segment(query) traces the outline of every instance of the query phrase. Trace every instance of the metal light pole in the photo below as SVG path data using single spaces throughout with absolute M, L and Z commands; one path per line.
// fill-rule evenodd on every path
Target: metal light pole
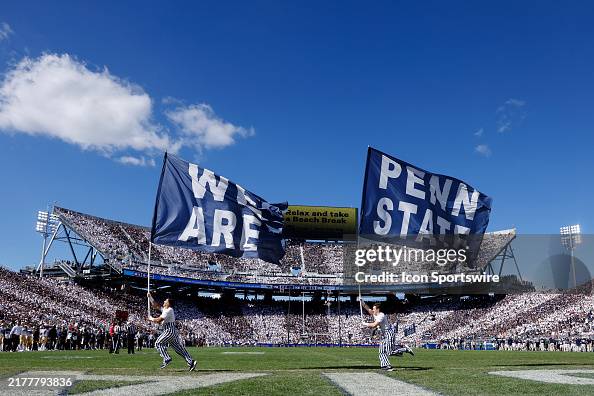
M 306 293 L 302 292 L 302 333 L 302 338 L 305 334 L 305 294 Z
M 291 291 L 289 288 L 289 296 L 288 307 L 286 325 L 287 323 L 287 346 L 288 346 L 290 339 L 290 317 L 291 299 Z
M 575 267 L 574 256 L 574 248 L 582 242 L 580 225 L 578 223 L 577 225 L 565 226 L 560 228 L 561 239 L 561 243 L 564 247 L 570 251 L 571 261 L 571 269 L 573 276 L 573 287 L 576 288 L 577 284 Z
M 342 335 L 341 316 L 341 309 L 340 294 L 340 290 L 338 290 L 337 293 L 338 293 L 337 297 L 338 313 L 338 324 L 339 342 L 339 346 L 342 347 Z
M 59 225 L 59 217 L 51 212 L 49 205 L 47 211 L 38 211 L 36 226 L 35 230 L 43 236 L 43 240 L 41 257 L 39 265 L 39 269 L 40 277 L 44 276 L 43 275 L 43 271 L 45 262 L 46 255 L 46 251 L 47 239 L 51 234 L 55 232 Z

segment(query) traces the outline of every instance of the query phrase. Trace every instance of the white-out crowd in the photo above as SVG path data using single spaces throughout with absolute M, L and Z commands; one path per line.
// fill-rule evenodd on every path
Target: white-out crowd
M 504 296 L 438 297 L 413 303 L 385 302 L 385 307 L 392 321 L 398 321 L 403 342 L 417 345 L 432 344 L 442 348 L 485 348 L 487 344 L 498 349 L 593 351 L 592 308 L 594 299 L 590 294 L 560 294 L 526 293 Z M 150 346 L 160 329 L 150 326 L 146 320 L 146 297 L 128 290 L 83 287 L 70 281 L 35 277 L 0 268 L 0 350 L 76 349 L 113 348 L 114 340 L 122 347 L 130 343 L 137 348 Z M 339 344 L 367 344 L 375 342 L 372 334 L 362 328 L 358 302 L 353 299 L 341 299 L 340 315 L 336 298 L 319 295 L 304 305 L 294 298 L 288 315 L 289 302 L 266 299 L 243 299 L 224 294 L 220 299 L 193 297 L 178 300 L 176 309 L 179 327 L 188 345 L 234 345 L 320 343 Z M 119 324 L 115 319 L 116 310 L 128 311 L 130 321 Z M 414 324 L 417 332 L 404 337 L 402 330 Z M 422 321 L 431 313 L 436 320 Z M 131 324 L 134 332 L 128 335 Z
M 345 258 L 350 252 L 342 243 L 314 243 L 287 239 L 285 249 L 286 253 L 279 265 L 270 263 L 257 259 L 236 258 L 223 255 L 208 254 L 185 249 L 159 245 L 152 245 L 151 262 L 152 272 L 168 275 L 219 281 L 237 281 L 253 283 L 286 284 L 333 285 L 342 284 L 343 280 Z M 56 208 L 55 212 L 61 220 L 101 251 L 108 261 L 117 266 L 142 271 L 147 271 L 150 230 L 147 228 L 93 216 L 62 208 Z M 512 229 L 507 232 L 488 234 L 483 240 L 478 256 L 478 261 L 487 264 L 515 235 Z
M 528 293 L 504 296 L 437 297 L 402 304 L 389 300 L 384 307 L 393 322 L 398 322 L 403 342 L 440 348 L 473 349 L 489 348 L 500 349 L 593 351 L 592 315 L 593 297 L 585 292 L 580 294 Z M 144 296 L 125 289 L 83 287 L 71 281 L 35 277 L 0 268 L 0 351 L 51 349 L 84 349 L 105 348 L 115 352 L 122 346 L 141 347 L 152 346 L 159 330 L 146 322 L 146 301 Z M 342 298 L 340 305 L 335 296 L 327 297 L 321 293 L 309 302 L 263 299 L 242 299 L 227 295 L 217 299 L 198 296 L 177 301 L 176 315 L 182 335 L 190 346 L 318 343 L 339 344 L 368 344 L 376 342 L 372 333 L 362 328 L 359 304 L 354 298 Z M 153 245 L 151 271 L 161 274 L 209 280 L 238 281 L 252 283 L 330 285 L 342 284 L 345 249 L 343 244 L 315 243 L 287 241 L 286 254 L 279 266 L 254 259 L 240 259 L 157 245 Z M 90 242 L 114 265 L 141 271 L 147 271 L 149 229 L 92 216 L 61 208 L 55 208 L 61 220 Z M 493 235 L 482 242 L 480 260 L 489 261 L 515 236 L 507 232 Z M 114 318 L 117 310 L 129 312 L 129 320 L 125 323 Z M 402 331 L 414 325 L 415 330 L 405 337 Z M 428 314 L 436 320 L 427 322 Z

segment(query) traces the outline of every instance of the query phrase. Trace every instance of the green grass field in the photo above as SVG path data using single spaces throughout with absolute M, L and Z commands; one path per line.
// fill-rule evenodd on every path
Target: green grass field
M 175 393 L 186 395 L 217 395 L 221 394 L 238 395 L 260 394 L 281 395 L 342 395 L 342 391 L 321 373 L 337 371 L 361 375 L 380 372 L 377 368 L 377 350 L 373 348 L 190 348 L 190 352 L 199 363 L 198 370 L 191 375 L 198 376 L 221 372 L 238 372 L 267 373 L 265 376 L 237 381 Z M 594 353 L 467 351 L 416 350 L 416 356 L 392 357 L 392 363 L 397 368 L 394 372 L 382 374 L 446 395 L 575 395 L 594 394 L 594 385 L 576 385 L 550 384 L 527 380 L 502 377 L 488 374 L 493 371 L 529 369 L 594 369 Z M 172 364 L 164 370 L 159 370 L 160 358 L 154 350 L 145 350 L 132 356 L 126 354 L 110 355 L 105 351 L 83 351 L 12 353 L 0 353 L 0 376 L 4 385 L 8 378 L 22 372 L 42 370 L 49 371 L 64 371 L 73 370 L 102 375 L 188 375 L 183 361 L 176 355 Z M 79 393 L 98 389 L 129 385 L 127 381 L 98 380 L 76 382 L 68 393 Z M 574 376 L 584 378 L 592 378 L 592 374 L 582 373 Z M 8 389 L 0 389 L 0 394 Z

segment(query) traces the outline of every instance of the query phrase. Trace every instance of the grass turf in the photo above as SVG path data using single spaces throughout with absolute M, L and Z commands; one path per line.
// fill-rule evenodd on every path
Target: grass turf
M 575 395 L 594 394 L 594 385 L 556 385 L 490 375 L 489 371 L 554 368 L 559 369 L 585 368 L 594 370 L 594 353 L 535 352 L 461 351 L 417 350 L 414 358 L 407 356 L 391 359 L 396 370 L 385 375 L 424 387 L 446 395 Z M 266 372 L 267 376 L 232 382 L 178 393 L 184 395 L 215 395 L 222 394 L 237 395 L 262 394 L 263 390 L 269 395 L 305 395 L 309 394 L 340 395 L 341 391 L 320 374 L 329 371 L 343 371 L 362 372 L 377 371 L 377 349 L 371 348 L 190 348 L 190 352 L 199 363 L 196 375 L 225 371 Z M 12 353 L 0 353 L 0 377 L 6 378 L 18 372 L 34 370 L 74 370 L 97 374 L 138 375 L 188 375 L 185 362 L 176 355 L 172 355 L 174 360 L 166 370 L 159 370 L 160 358 L 154 350 L 145 350 L 132 356 L 126 354 L 110 355 L 105 351 L 79 351 Z M 74 385 L 73 391 L 80 392 L 112 385 L 95 381 L 83 381 Z

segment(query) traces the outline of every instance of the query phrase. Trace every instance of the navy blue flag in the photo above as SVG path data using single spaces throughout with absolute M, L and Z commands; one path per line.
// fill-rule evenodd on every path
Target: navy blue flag
M 482 235 L 486 230 L 491 209 L 491 198 L 480 192 L 468 184 L 456 178 L 428 172 L 370 147 L 368 151 L 361 211 L 360 235 L 368 237 L 375 236 L 416 236 L 421 239 L 426 235 Z
M 237 257 L 259 258 L 277 264 L 284 255 L 284 249 L 282 245 L 283 212 L 287 210 L 288 203 L 270 204 L 260 197 L 248 191 L 224 177 L 174 156 L 165 154 L 164 162 L 158 189 L 151 233 L 151 241 L 156 244 L 187 248 L 199 251 L 225 254 Z

